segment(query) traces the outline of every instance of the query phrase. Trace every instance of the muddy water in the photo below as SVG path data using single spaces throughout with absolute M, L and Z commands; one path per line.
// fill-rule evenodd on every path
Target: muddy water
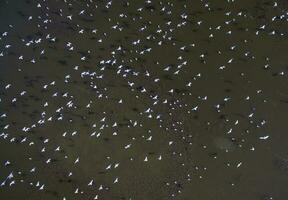
M 0 129 L 0 199 L 50 200 L 55 199 L 107 199 L 160 200 L 164 199 L 221 200 L 231 199 L 282 200 L 287 199 L 288 170 L 287 121 L 288 102 L 287 57 L 288 46 L 287 33 L 288 5 L 286 1 L 250 1 L 246 0 L 236 1 L 94 1 L 60 0 L 32 1 L 5 0 L 0 2 Z

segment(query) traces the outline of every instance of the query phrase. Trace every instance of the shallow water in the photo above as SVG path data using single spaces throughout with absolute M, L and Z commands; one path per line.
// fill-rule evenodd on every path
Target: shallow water
M 249 0 L 205 1 L 129 1 L 25 0 L 8 0 L 0 2 L 0 160 L 0 199 L 52 200 L 91 199 L 163 200 L 170 199 L 224 200 L 229 199 L 281 200 L 288 199 L 288 155 L 286 114 L 288 110 L 287 58 L 288 44 L 287 36 L 288 4 L 286 0 L 271 1 Z

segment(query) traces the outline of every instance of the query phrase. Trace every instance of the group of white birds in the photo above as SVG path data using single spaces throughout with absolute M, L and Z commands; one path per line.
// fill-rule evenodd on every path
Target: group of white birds
M 74 199 L 73 195 L 79 194 L 86 195 L 84 199 L 108 199 L 110 189 L 127 192 L 126 199 L 142 199 L 138 195 L 147 192 L 149 180 L 149 165 L 167 172 L 166 165 L 173 165 L 177 173 L 161 177 L 165 186 L 162 192 L 172 197 L 178 196 L 190 181 L 204 178 L 206 173 L 212 166 L 204 166 L 210 155 L 197 163 L 191 162 L 195 148 L 205 150 L 232 152 L 235 148 L 255 151 L 255 142 L 269 139 L 270 135 L 263 128 L 267 122 L 257 112 L 257 106 L 269 102 L 265 95 L 266 86 L 257 85 L 256 77 L 251 77 L 251 66 L 264 73 L 269 69 L 273 68 L 269 56 L 251 47 L 259 42 L 257 38 L 264 38 L 269 41 L 279 37 L 287 37 L 286 32 L 275 28 L 274 24 L 287 23 L 288 10 L 280 9 L 276 1 L 266 6 L 268 19 L 258 19 L 251 7 L 243 11 L 239 2 L 234 0 L 223 1 L 219 3 L 206 0 L 191 1 L 104 1 L 88 0 L 81 2 L 70 0 L 59 1 L 51 0 L 40 0 L 26 5 L 29 9 L 23 16 L 22 20 L 26 27 L 16 26 L 9 24 L 1 35 L 0 58 L 2 63 L 15 63 L 8 67 L 9 77 L 3 77 L 0 99 L 1 108 L 0 112 L 1 126 L 0 142 L 11 149 L 1 150 L 3 167 L 0 179 L 2 188 L 26 183 L 40 190 L 47 191 L 50 187 L 57 191 L 57 198 L 63 200 Z M 72 179 L 73 194 L 69 194 L 68 188 L 62 193 L 61 184 L 49 181 L 54 175 L 53 167 L 65 174 L 63 179 Z M 143 178 L 144 188 L 139 187 L 137 192 L 127 191 L 118 185 L 138 182 L 121 172 L 130 167 L 136 179 Z M 232 167 L 236 170 L 246 163 L 239 158 L 226 162 L 223 168 Z M 9 159 L 10 152 L 20 145 L 33 149 Z M 227 144 L 213 143 L 213 137 L 229 138 Z M 211 135 L 216 125 L 222 127 L 215 137 Z M 286 76 L 284 68 L 279 70 L 277 76 Z M 198 143 L 197 138 L 210 138 Z M 90 174 L 94 165 L 97 165 L 94 173 Z M 104 168 L 104 175 L 96 175 Z M 26 162 L 27 157 L 29 162 L 21 167 L 21 162 Z M 261 65 L 255 64 L 255 60 L 260 60 Z M 155 187 L 162 188 L 155 180 Z M 27 29 L 31 29 L 31 33 L 25 35 Z M 162 161 L 166 164 L 154 164 Z M 25 155 L 33 150 L 32 155 Z M 32 179 L 39 176 L 39 180 Z

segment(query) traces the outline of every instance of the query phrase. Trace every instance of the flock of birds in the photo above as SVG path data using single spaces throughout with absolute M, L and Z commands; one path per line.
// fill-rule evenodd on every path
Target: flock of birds
M 282 2 L 273 1 L 259 4 L 243 1 L 231 0 L 216 2 L 206 0 L 190 1 L 169 1 L 141 0 L 137 1 L 87 0 L 83 1 L 69 0 L 43 0 L 31 1 L 27 0 L 22 11 L 16 11 L 20 22 L 1 27 L 0 48 L 1 74 L 0 115 L 1 124 L 0 140 L 2 148 L 1 157 L 0 190 L 18 187 L 34 191 L 38 195 L 49 194 L 60 200 L 79 199 L 156 199 L 181 198 L 181 194 L 192 182 L 197 183 L 203 179 L 209 179 L 209 171 L 213 171 L 213 163 L 220 162 L 223 170 L 239 170 L 250 163 L 244 163 L 245 155 L 257 151 L 257 145 L 268 144 L 271 136 L 265 129 L 267 121 L 260 110 L 270 103 L 265 91 L 270 89 L 269 84 L 262 86 L 256 77 L 286 77 L 286 69 L 276 62 L 266 49 L 256 47 L 266 41 L 278 43 L 287 36 L 287 30 L 282 30 L 288 20 L 288 11 L 279 6 Z M 236 187 L 238 182 L 231 180 L 228 187 Z

